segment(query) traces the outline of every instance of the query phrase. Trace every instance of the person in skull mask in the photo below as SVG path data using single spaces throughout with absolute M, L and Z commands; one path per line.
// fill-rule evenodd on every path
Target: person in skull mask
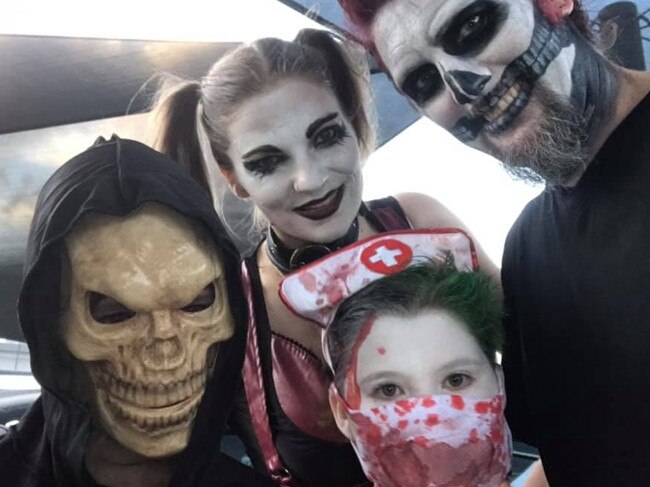
M 470 145 L 496 156 L 515 176 L 546 182 L 546 190 L 526 207 L 508 235 L 501 272 L 507 311 L 504 365 L 509 400 L 507 414 L 515 437 L 539 446 L 547 476 L 552 486 L 644 486 L 650 476 L 650 457 L 646 439 L 650 432 L 650 415 L 636 401 L 650 396 L 650 334 L 647 323 L 650 307 L 646 294 L 650 281 L 650 262 L 646 252 L 650 231 L 649 164 L 650 74 L 627 70 L 608 61 L 593 43 L 586 13 L 578 0 L 339 0 L 353 23 L 386 68 L 397 88 L 424 114 Z
M 20 323 L 31 353 L 33 373 L 42 386 L 42 395 L 18 425 L 0 441 L 0 463 L 5 486 L 65 486 L 267 485 L 252 470 L 219 453 L 221 435 L 239 384 L 245 338 L 238 257 L 207 196 L 173 161 L 138 142 L 113 137 L 109 142 L 100 138 L 94 146 L 64 164 L 47 182 L 39 195 L 29 237 L 24 280 L 18 307 Z

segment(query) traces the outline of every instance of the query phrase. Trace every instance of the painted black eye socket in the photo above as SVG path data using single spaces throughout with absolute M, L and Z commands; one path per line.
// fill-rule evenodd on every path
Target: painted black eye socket
M 213 283 L 211 283 L 202 290 L 191 303 L 180 309 L 183 311 L 189 313 L 197 313 L 211 307 L 215 300 L 215 288 Z
M 423 106 L 441 90 L 443 86 L 443 80 L 436 66 L 430 63 L 426 63 L 418 67 L 407 76 L 402 84 L 402 91 L 419 106 Z
M 261 177 L 271 174 L 288 158 L 283 154 L 273 154 L 255 159 L 243 162 L 244 167 L 249 171 Z
M 462 56 L 476 54 L 486 47 L 499 30 L 507 16 L 507 5 L 498 3 L 492 0 L 478 0 L 458 13 L 452 20 L 441 37 L 441 45 L 446 53 L 456 56 Z
M 104 324 L 114 324 L 121 323 L 130 319 L 137 313 L 129 309 L 121 303 L 106 295 L 95 292 L 89 292 L 89 310 L 93 319 L 99 323 Z

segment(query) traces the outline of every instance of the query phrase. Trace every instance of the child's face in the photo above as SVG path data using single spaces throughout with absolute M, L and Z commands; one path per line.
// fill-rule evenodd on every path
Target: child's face
M 451 314 L 440 310 L 427 310 L 413 317 L 384 316 L 364 323 L 354 346 L 345 386 L 345 402 L 330 388 L 330 403 L 339 429 L 351 440 L 367 475 L 377 485 L 399 485 L 403 487 L 458 485 L 458 478 L 463 485 L 500 485 L 510 468 L 510 435 L 503 416 L 504 396 L 500 394 L 497 376 L 489 361 L 463 323 Z
M 380 316 L 359 336 L 357 360 L 351 359 L 351 366 L 345 386 L 345 399 L 358 398 L 361 408 L 372 407 L 402 399 L 431 395 L 449 394 L 481 399 L 491 397 L 498 393 L 498 382 L 494 370 L 474 337 L 467 331 L 466 327 L 458 318 L 443 310 L 427 310 L 410 317 Z

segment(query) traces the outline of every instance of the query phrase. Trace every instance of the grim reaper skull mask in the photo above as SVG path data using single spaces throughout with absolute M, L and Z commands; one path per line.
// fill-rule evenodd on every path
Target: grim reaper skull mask
M 67 296 L 61 326 L 64 341 L 72 354 L 84 364 L 92 380 L 97 414 L 104 429 L 120 443 L 134 452 L 150 457 L 161 457 L 180 452 L 187 444 L 192 424 L 218 349 L 218 344 L 234 335 L 234 325 L 229 306 L 220 255 L 202 228 L 170 209 L 151 203 L 143 206 L 124 218 L 95 213 L 85 216 L 67 237 L 62 288 Z

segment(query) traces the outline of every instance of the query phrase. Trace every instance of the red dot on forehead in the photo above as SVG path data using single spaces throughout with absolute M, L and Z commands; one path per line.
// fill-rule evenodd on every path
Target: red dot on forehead
M 385 355 L 387 351 L 385 347 L 379 347 L 377 350 L 380 355 Z

